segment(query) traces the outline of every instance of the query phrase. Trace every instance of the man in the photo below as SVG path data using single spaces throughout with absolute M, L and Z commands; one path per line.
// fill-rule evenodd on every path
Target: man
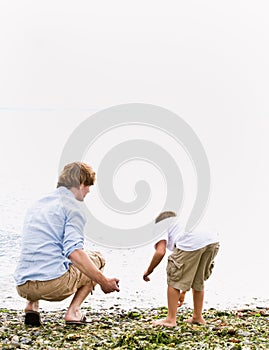
M 17 268 L 14 275 L 19 295 L 27 300 L 25 311 L 25 325 L 37 326 L 41 325 L 39 310 L 39 300 L 58 301 L 63 300 L 74 294 L 73 298 L 64 318 L 67 324 L 83 324 L 87 322 L 80 310 L 81 304 L 98 283 L 104 293 L 119 291 L 118 278 L 108 278 L 103 275 L 104 260 L 100 253 L 96 252 L 86 253 L 84 249 L 84 236 L 83 231 L 86 220 L 81 204 L 95 181 L 95 173 L 87 164 L 80 162 L 74 162 L 65 166 L 58 180 L 57 189 L 34 204 L 26 215 L 23 230 L 22 249 Z

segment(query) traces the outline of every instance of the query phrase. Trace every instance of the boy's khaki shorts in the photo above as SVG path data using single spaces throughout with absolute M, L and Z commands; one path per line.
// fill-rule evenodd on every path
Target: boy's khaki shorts
M 29 301 L 45 300 L 50 301 L 60 301 L 65 299 L 75 293 L 81 287 L 90 283 L 92 283 L 93 289 L 96 284 L 92 280 L 82 273 L 74 265 L 70 264 L 69 269 L 65 274 L 55 279 L 46 281 L 28 281 L 22 285 L 16 287 L 19 295 Z M 88 251 L 87 253 L 95 265 L 99 270 L 103 271 L 105 264 L 105 260 L 101 253 L 93 251 Z
M 193 251 L 184 251 L 176 248 L 172 254 L 168 257 L 167 272 L 167 281 L 168 285 L 176 289 L 180 290 L 187 291 L 192 288 L 198 291 L 204 290 L 204 281 L 208 279 L 212 272 L 214 265 L 214 259 L 218 252 L 219 248 L 219 243 L 213 243 L 203 248 Z

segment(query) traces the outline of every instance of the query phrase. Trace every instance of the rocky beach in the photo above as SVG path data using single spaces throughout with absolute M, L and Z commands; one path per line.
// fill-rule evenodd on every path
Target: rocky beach
M 231 310 L 218 310 L 213 308 L 206 310 L 204 314 L 207 324 L 203 326 L 184 322 L 191 314 L 191 309 L 184 307 L 178 311 L 177 326 L 172 328 L 168 328 L 152 325 L 152 320 L 164 317 L 168 311 L 166 307 L 144 309 L 136 308 L 125 310 L 116 305 L 107 309 L 93 310 L 89 307 L 83 309 L 89 322 L 87 325 L 79 326 L 66 325 L 63 319 L 64 310 L 52 311 L 41 311 L 42 327 L 28 327 L 24 325 L 24 315 L 23 311 L 3 309 L 0 310 L 0 349 L 27 349 L 31 350 L 38 349 L 43 350 L 66 349 L 178 349 L 213 349 L 218 350 L 223 349 L 236 350 L 269 349 L 269 308 L 251 308 Z

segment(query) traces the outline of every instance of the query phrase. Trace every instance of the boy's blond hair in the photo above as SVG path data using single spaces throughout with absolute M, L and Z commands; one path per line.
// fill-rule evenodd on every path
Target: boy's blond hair
M 170 217 L 174 217 L 178 215 L 175 212 L 171 211 L 163 211 L 165 212 L 161 212 L 157 217 L 155 220 L 155 223 L 157 223 L 161 221 Z
M 60 175 L 58 180 L 57 187 L 57 188 L 61 186 L 67 187 L 69 189 L 73 187 L 78 188 L 79 188 L 82 183 L 86 186 L 90 186 L 94 184 L 96 178 L 95 177 L 95 173 L 91 167 L 85 163 L 81 162 L 74 162 L 66 165 Z

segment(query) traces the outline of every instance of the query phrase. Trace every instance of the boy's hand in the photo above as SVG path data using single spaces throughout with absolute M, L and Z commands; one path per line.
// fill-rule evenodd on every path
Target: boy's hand
M 160 240 L 155 246 L 156 251 L 155 252 L 149 265 L 147 269 L 144 273 L 143 278 L 146 282 L 150 281 L 149 276 L 159 264 L 162 260 L 166 252 L 166 241 L 164 240 Z
M 178 302 L 178 307 L 181 307 L 183 305 L 185 297 L 186 291 L 182 291 L 180 294 Z
M 146 280 L 146 282 L 150 281 L 150 278 L 148 276 L 149 274 L 146 270 L 146 272 L 144 272 L 143 278 L 145 282 Z

